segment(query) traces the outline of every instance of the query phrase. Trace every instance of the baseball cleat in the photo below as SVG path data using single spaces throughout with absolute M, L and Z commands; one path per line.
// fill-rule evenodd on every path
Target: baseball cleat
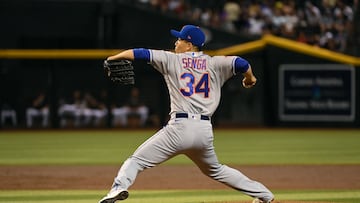
M 128 198 L 129 194 L 127 190 L 124 190 L 119 187 L 115 184 L 107 195 L 98 202 L 101 203 L 113 203 L 117 201 L 118 200 L 124 200 Z
M 263 201 L 257 198 L 253 200 L 252 203 L 265 203 Z
M 252 203 L 266 203 L 266 202 L 258 198 L 257 198 L 253 200 Z M 272 198 L 272 200 L 267 203 L 271 203 L 273 200 Z

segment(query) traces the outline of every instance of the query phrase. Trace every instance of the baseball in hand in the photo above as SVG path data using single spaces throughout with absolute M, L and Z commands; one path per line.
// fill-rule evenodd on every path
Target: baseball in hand
M 254 77 L 249 78 L 245 77 L 242 81 L 242 83 L 243 87 L 248 88 L 249 88 L 253 87 L 256 83 L 257 79 Z

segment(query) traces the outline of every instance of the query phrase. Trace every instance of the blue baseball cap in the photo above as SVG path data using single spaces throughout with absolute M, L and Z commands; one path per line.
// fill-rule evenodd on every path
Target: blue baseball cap
M 194 45 L 198 47 L 202 47 L 204 45 L 205 41 L 205 36 L 204 32 L 200 29 L 200 27 L 192 25 L 186 25 L 182 27 L 181 31 L 172 30 L 170 31 L 173 36 L 190 42 Z

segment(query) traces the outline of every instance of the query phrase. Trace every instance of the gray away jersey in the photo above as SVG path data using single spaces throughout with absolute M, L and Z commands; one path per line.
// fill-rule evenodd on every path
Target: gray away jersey
M 150 64 L 164 76 L 169 91 L 170 97 L 171 109 L 170 114 L 174 112 L 185 112 L 210 116 L 214 113 L 219 103 L 221 95 L 221 88 L 225 82 L 235 74 L 234 67 L 236 56 L 214 56 L 212 57 L 201 52 L 189 52 L 177 54 L 172 52 L 160 50 L 150 50 Z

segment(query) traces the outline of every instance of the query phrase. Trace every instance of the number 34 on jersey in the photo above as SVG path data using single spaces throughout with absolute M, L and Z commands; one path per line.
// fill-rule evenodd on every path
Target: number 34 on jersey
M 181 80 L 185 80 L 186 82 L 186 87 L 180 89 L 181 93 L 185 96 L 188 97 L 192 96 L 194 94 L 203 94 L 204 99 L 205 98 L 209 97 L 210 88 L 209 87 L 209 73 L 203 73 L 201 77 L 198 81 L 192 73 L 183 73 L 180 77 Z

